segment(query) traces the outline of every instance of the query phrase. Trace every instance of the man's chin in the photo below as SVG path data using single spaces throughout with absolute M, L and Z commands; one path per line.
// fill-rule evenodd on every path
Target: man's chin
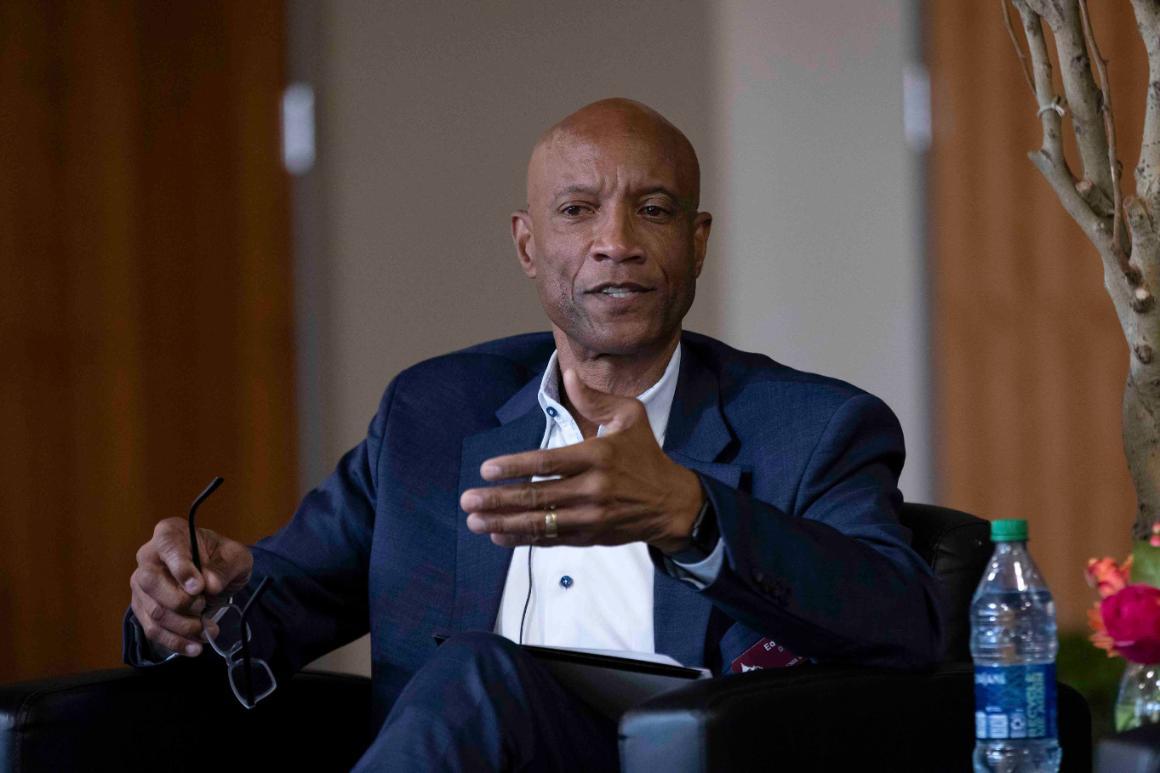
M 586 352 L 588 356 L 637 357 L 647 356 L 667 347 L 678 334 L 679 330 L 666 333 L 650 329 L 622 329 L 610 330 L 605 329 L 597 331 L 592 331 L 585 335 L 575 336 L 564 333 L 571 343 L 574 349 Z

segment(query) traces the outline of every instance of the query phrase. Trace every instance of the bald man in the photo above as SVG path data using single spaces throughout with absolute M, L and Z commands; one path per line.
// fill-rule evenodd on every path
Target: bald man
M 245 601 L 262 580 L 266 590 L 251 610 L 252 652 L 283 678 L 335 647 L 371 631 L 377 737 L 358 766 L 363 770 L 597 770 L 617 767 L 616 725 L 565 691 L 518 643 L 662 653 L 722 675 L 785 664 L 768 653 L 791 651 L 794 660 L 913 667 L 934 663 L 941 647 L 934 581 L 897 520 L 903 441 L 896 418 L 882 402 L 846 383 L 796 370 L 681 329 L 707 253 L 712 217 L 700 211 L 697 155 L 685 135 L 651 108 L 616 98 L 586 106 L 547 130 L 531 152 L 526 205 L 510 219 L 517 258 L 535 288 L 552 330 L 483 344 L 406 369 L 388 387 L 366 437 L 302 503 L 283 530 L 249 548 L 205 529 L 199 531 L 201 570 L 192 560 L 188 527 L 180 518 L 162 521 L 138 555 L 126 628 L 126 661 L 136 665 L 204 655 L 203 638 L 222 635 L 210 614 L 227 595 Z M 437 648 L 434 633 L 451 635 Z

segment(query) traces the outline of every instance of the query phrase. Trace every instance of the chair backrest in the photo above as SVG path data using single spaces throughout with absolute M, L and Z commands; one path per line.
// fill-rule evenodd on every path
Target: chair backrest
M 971 598 L 992 553 L 988 521 L 953 509 L 928 504 L 904 503 L 900 515 L 901 523 L 912 531 L 912 546 L 934 570 L 941 592 L 941 611 L 944 623 L 944 661 L 969 661 L 969 607 Z

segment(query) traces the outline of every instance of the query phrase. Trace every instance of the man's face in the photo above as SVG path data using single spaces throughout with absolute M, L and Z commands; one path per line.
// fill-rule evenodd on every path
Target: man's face
M 513 233 L 524 272 L 535 282 L 542 306 L 559 334 L 563 332 L 576 353 L 587 356 L 643 354 L 666 347 L 679 335 L 680 323 L 694 299 L 695 282 L 702 268 L 711 219 L 707 213 L 696 213 L 696 170 L 670 137 L 644 127 L 615 126 L 602 130 L 559 133 L 538 147 L 530 164 L 528 182 L 529 210 L 513 214 Z

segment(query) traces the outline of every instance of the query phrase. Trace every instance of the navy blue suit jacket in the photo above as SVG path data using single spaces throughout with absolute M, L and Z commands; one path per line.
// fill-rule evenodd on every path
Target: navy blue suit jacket
M 684 663 L 708 666 L 717 674 L 764 635 L 816 660 L 905 667 L 927 665 L 938 658 L 940 638 L 934 579 L 896 518 L 901 499 L 896 482 L 904 457 L 901 429 L 882 401 L 846 383 L 797 371 L 698 334 L 684 333 L 681 367 L 663 449 L 672 459 L 698 473 L 717 514 L 726 552 L 719 579 L 702 591 L 666 573 L 661 555 L 654 550 L 654 646 Z M 457 499 L 466 488 L 485 485 L 478 468 L 489 457 L 539 448 L 546 424 L 537 400 L 538 383 L 555 343 L 543 333 L 503 339 L 423 362 L 401 373 L 388 387 L 364 441 L 343 457 L 333 475 L 305 498 L 288 526 L 254 546 L 254 578 L 272 577 L 254 626 L 255 648 L 283 673 L 294 671 L 331 649 L 371 631 L 376 714 L 384 715 L 405 683 L 435 650 L 432 634 L 493 629 L 512 551 L 468 530 Z

